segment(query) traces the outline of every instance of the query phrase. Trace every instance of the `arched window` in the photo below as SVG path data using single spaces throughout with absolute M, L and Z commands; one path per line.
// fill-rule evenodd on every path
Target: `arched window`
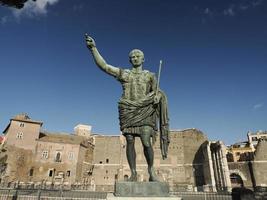
M 17 139 L 23 139 L 23 132 L 18 132 L 16 136 Z
M 61 162 L 61 153 L 59 152 L 57 152 L 55 160 L 55 162 Z
M 49 177 L 53 177 L 54 173 L 55 170 L 53 169 L 49 169 L 48 174 Z
M 68 159 L 70 160 L 74 160 L 74 152 L 69 152 L 68 155 Z
M 237 173 L 233 173 L 230 175 L 231 183 L 233 188 L 236 187 L 243 187 L 244 185 L 243 181 L 240 175 L 236 174 Z
M 32 167 L 29 172 L 29 176 L 33 176 L 34 170 Z
M 128 181 L 129 176 L 128 175 L 124 175 L 124 181 Z
M 47 150 L 43 150 L 45 151 L 42 151 L 42 155 L 41 156 L 42 158 L 47 159 L 48 158 L 48 154 L 49 154 Z

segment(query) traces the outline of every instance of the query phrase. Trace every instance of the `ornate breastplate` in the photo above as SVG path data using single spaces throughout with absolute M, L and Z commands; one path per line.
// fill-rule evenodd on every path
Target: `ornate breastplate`
M 136 100 L 144 98 L 152 89 L 152 81 L 151 83 L 152 74 L 148 71 L 145 70 L 139 73 L 135 73 L 129 70 L 124 70 L 123 74 L 122 75 L 122 79 L 123 93 L 122 97 L 125 98 L 132 100 Z

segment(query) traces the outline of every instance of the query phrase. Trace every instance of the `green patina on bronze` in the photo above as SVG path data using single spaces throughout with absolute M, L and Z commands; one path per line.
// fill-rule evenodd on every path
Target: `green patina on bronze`
M 132 50 L 129 54 L 130 63 L 132 64 L 132 69 L 124 69 L 107 64 L 97 49 L 94 39 L 86 34 L 86 43 L 88 48 L 91 52 L 97 66 L 106 73 L 114 77 L 122 84 L 123 92 L 118 104 L 120 124 L 120 128 L 123 134 L 126 138 L 127 143 L 126 150 L 127 158 L 131 171 L 131 176 L 129 181 L 137 181 L 136 162 L 136 154 L 134 146 L 135 137 L 140 137 L 144 149 L 144 153 L 148 166 L 148 172 L 150 176 L 149 181 L 158 181 L 153 168 L 154 154 L 151 139 L 152 137 L 154 143 L 156 138 L 157 128 L 158 121 L 159 121 L 160 133 L 160 143 L 163 160 L 167 158 L 168 147 L 169 143 L 169 130 L 167 104 L 167 96 L 160 90 L 158 90 L 157 81 L 155 75 L 147 70 L 143 70 L 144 56 L 143 51 L 136 49 Z

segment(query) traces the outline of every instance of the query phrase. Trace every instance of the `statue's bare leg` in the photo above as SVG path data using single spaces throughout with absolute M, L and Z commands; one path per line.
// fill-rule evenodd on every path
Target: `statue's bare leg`
M 125 136 L 126 138 L 127 143 L 126 148 L 126 154 L 127 158 L 131 171 L 131 178 L 130 176 L 129 181 L 133 181 L 131 182 L 137 181 L 136 163 L 136 159 L 135 142 L 135 137 L 132 135 L 127 135 Z
M 148 171 L 150 178 L 149 176 L 149 181 L 158 181 L 158 180 L 153 167 L 154 161 L 154 153 L 153 148 L 151 144 L 151 135 L 153 132 L 153 131 L 152 127 L 146 126 L 145 125 L 144 130 L 140 137 L 141 139 L 144 150 L 144 154 L 148 165 Z

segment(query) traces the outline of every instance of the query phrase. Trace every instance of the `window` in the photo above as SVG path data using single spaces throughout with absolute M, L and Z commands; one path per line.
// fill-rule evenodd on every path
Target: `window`
M 106 163 L 109 163 L 109 159 L 106 159 Z
M 252 141 L 257 141 L 257 137 L 252 137 Z
M 24 123 L 20 123 L 20 127 L 24 127 Z
M 19 132 L 18 134 L 17 132 L 16 138 L 19 139 L 23 139 L 23 132 Z
M 128 175 L 124 175 L 124 181 L 128 181 L 129 176 Z
M 29 176 L 33 176 L 34 169 L 32 167 L 29 172 Z
M 61 153 L 59 152 L 58 151 L 55 158 L 55 162 L 61 162 Z
M 52 169 L 50 169 L 48 175 L 50 177 L 52 177 L 54 172 L 54 170 Z
M 69 177 L 70 177 L 71 173 L 71 171 L 69 169 L 66 173 L 66 176 Z
M 73 160 L 74 158 L 74 152 L 69 152 L 68 154 L 68 158 L 69 160 Z
M 59 176 L 57 177 L 64 178 L 64 172 L 60 171 L 60 173 L 59 171 L 57 175 Z
M 92 176 L 93 170 L 93 168 L 92 168 L 86 172 L 89 174 L 87 175 Z
M 45 159 L 49 158 L 48 157 L 48 152 L 49 151 L 45 150 L 43 152 L 42 150 L 42 154 L 41 157 Z

